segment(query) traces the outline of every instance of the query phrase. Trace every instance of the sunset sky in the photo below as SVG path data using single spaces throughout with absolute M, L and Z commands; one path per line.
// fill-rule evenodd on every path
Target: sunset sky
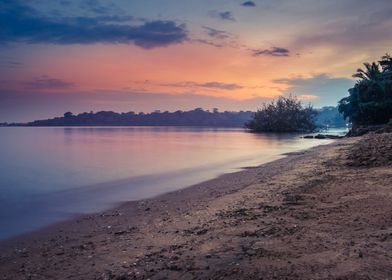
M 392 49 L 392 2 L 388 0 L 266 0 L 247 1 L 225 0 L 138 0 L 0 0 L 0 122 L 25 121 L 62 115 L 66 111 L 77 113 L 85 111 L 112 110 L 117 112 L 192 109 L 198 107 L 209 109 L 216 107 L 222 110 L 254 110 L 264 102 L 280 95 L 293 94 L 317 107 L 336 104 L 353 84 L 352 73 L 366 61 L 373 61 Z

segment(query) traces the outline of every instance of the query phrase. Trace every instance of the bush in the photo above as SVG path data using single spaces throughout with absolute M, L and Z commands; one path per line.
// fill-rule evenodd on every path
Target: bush
M 317 113 L 311 106 L 303 107 L 301 102 L 292 96 L 286 97 L 281 96 L 278 99 L 268 103 L 263 104 L 262 108 L 257 111 L 253 116 L 253 117 L 246 125 L 247 128 L 255 132 L 310 132 L 316 130 L 315 119 Z

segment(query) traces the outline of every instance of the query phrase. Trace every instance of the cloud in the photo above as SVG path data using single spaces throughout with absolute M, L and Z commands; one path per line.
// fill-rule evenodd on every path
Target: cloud
M 230 91 L 245 88 L 242 85 L 234 83 L 227 83 L 214 81 L 202 83 L 194 82 L 190 81 L 174 83 L 160 83 L 149 81 L 146 81 L 142 82 L 134 82 L 137 83 L 149 84 L 167 87 L 175 87 L 188 89 L 192 88 L 196 88 L 215 89 L 228 90 Z
M 351 53 L 356 52 L 363 53 L 363 49 L 373 49 L 373 47 L 380 48 L 380 45 L 390 45 L 392 33 L 392 22 L 391 18 L 392 10 L 390 1 L 377 1 L 377 5 L 374 5 L 370 2 L 362 1 L 362 3 L 355 3 L 357 11 L 351 11 L 351 17 L 344 16 L 340 18 L 332 19 L 327 21 L 317 29 L 311 30 L 297 37 L 293 45 L 299 48 L 304 47 L 314 48 L 314 46 L 333 46 L 337 48 L 347 50 Z M 339 52 L 339 50 L 334 51 Z
M 198 83 L 200 84 L 195 83 L 196 86 L 200 87 L 216 89 L 233 90 L 240 89 L 244 87 L 242 86 L 234 83 L 230 83 L 212 82 L 209 82 L 205 83 Z
M 84 2 L 83 0 L 80 6 L 83 9 L 87 9 L 95 13 L 100 14 L 105 14 L 110 10 L 114 9 L 115 7 L 113 3 L 107 5 L 103 5 L 97 0 L 85 0 Z
M 75 88 L 75 84 L 59 79 L 53 78 L 51 78 L 47 76 L 43 76 L 41 77 L 28 82 L 24 83 L 24 85 L 33 90 L 36 89 L 44 89 L 61 90 L 65 90 Z
M 18 68 L 23 66 L 23 63 L 19 61 L 15 60 L 11 58 L 4 58 L 0 57 L 0 68 Z
M 199 38 L 201 39 L 194 38 L 187 41 L 191 42 L 208 45 L 218 48 L 227 47 L 227 48 L 240 49 L 249 49 L 248 47 L 242 44 L 241 43 L 237 36 L 229 32 L 221 30 L 206 26 L 202 26 L 202 27 L 209 38 Z
M 248 7 L 254 7 L 257 5 L 252 1 L 245 1 L 247 2 L 243 2 L 241 5 L 241 6 Z
M 209 13 L 211 17 L 217 18 L 222 20 L 231 21 L 235 22 L 236 20 L 232 12 L 228 11 L 223 12 L 215 11 L 210 11 Z
M 224 20 L 235 21 L 236 21 L 232 13 L 233 12 L 225 11 L 227 12 L 223 12 L 219 13 L 220 18 Z
M 253 50 L 253 56 L 268 56 L 283 57 L 287 57 L 290 55 L 290 51 L 288 49 L 279 47 L 272 47 L 274 48 L 259 50 Z
M 283 93 L 288 94 L 293 94 L 306 100 L 312 100 L 312 104 L 313 103 L 318 106 L 333 105 L 337 105 L 337 102 L 342 98 L 347 95 L 348 89 L 352 87 L 355 81 L 354 80 L 340 77 L 336 78 L 335 77 L 331 77 L 327 74 L 323 73 L 307 78 L 301 77 L 278 79 L 272 82 L 283 85 L 287 86 Z
M 226 39 L 230 37 L 230 34 L 228 32 L 216 29 L 209 27 L 203 26 L 203 29 L 205 29 L 208 35 L 211 37 L 218 39 Z
M 218 43 L 203 39 L 193 39 L 191 40 L 190 41 L 190 42 L 199 43 L 199 44 L 203 44 L 211 46 L 218 48 L 221 48 L 225 46 L 224 44 Z
M 171 45 L 185 41 L 188 37 L 185 25 L 179 25 L 173 21 L 164 21 L 160 20 L 148 21 L 138 25 L 123 24 L 132 17 L 116 16 L 76 17 L 62 17 L 56 18 L 43 16 L 30 6 L 24 5 L 17 1 L 7 1 L 0 3 L 0 43 L 7 43 L 16 42 L 32 44 L 36 43 L 57 44 L 92 44 L 99 43 L 122 44 L 133 44 L 146 49 Z

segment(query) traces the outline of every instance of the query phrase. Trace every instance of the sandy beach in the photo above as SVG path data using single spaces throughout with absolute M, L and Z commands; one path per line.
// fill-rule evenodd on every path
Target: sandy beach
M 251 167 L 239 172 L 226 175 L 188 188 L 151 199 L 126 203 L 115 209 L 92 215 L 87 215 L 0 243 L 0 279 L 221 279 L 392 279 L 392 134 L 385 134 L 343 139 L 330 144 L 291 154 L 282 159 L 256 167 Z

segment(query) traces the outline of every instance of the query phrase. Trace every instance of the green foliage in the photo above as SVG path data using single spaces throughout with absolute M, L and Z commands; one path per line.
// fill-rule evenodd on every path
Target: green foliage
M 392 59 L 390 55 L 386 54 L 378 63 L 364 63 L 365 69 L 360 69 L 352 76 L 359 79 L 353 88 L 349 89 L 349 96 L 340 100 L 338 108 L 341 113 L 352 122 L 354 128 L 360 126 L 384 124 L 388 122 L 392 117 Z
M 272 102 L 263 104 L 262 108 L 257 111 L 253 116 L 252 120 L 246 123 L 246 127 L 255 132 L 305 132 L 314 131 L 316 127 L 315 120 L 317 113 L 311 106 L 303 107 L 301 102 L 294 97 L 284 97 L 282 96 Z

